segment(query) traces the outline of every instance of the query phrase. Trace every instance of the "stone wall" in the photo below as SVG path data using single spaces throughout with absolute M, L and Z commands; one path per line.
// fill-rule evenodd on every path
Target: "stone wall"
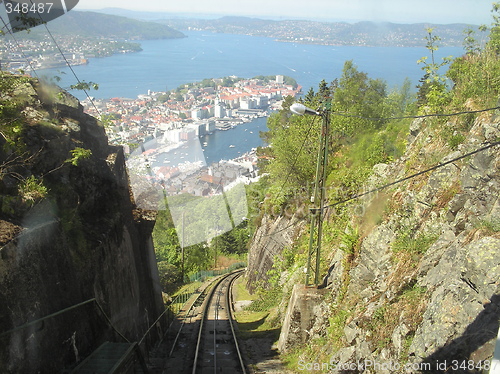
M 102 308 L 104 313 L 94 303 L 90 303 L 31 326 L 0 337 L 0 373 L 53 373 L 72 368 L 106 340 L 119 341 L 123 339 L 114 329 L 130 341 L 138 341 L 160 314 L 163 306 L 151 235 L 155 219 L 154 213 L 136 210 L 131 200 L 122 148 L 108 146 L 104 130 L 93 117 L 84 114 L 81 105 L 67 93 L 39 85 L 35 80 L 24 86 L 18 94 L 28 98 L 25 113 L 29 114 L 25 140 L 27 151 L 33 155 L 31 164 L 20 166 L 20 172 L 42 178 L 48 189 L 48 195 L 32 207 L 13 214 L 2 214 L 1 221 L 14 226 L 19 234 L 5 240 L 0 252 L 0 333 L 94 298 Z M 93 156 L 74 165 L 66 161 L 75 147 L 90 149 Z M 158 339 L 158 329 L 154 329 L 149 343 Z

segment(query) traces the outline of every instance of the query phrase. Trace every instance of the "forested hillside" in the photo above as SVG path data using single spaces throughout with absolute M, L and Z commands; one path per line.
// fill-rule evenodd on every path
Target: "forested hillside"
M 93 12 L 88 12 L 72 10 L 63 17 L 60 17 L 50 22 L 50 29 L 54 34 L 69 37 L 96 38 L 115 38 L 118 40 L 139 40 L 156 39 L 179 38 L 185 37 L 184 34 L 167 26 L 152 22 L 141 21 L 129 18 Z M 19 33 L 21 37 L 28 37 L 32 40 L 36 40 L 43 37 L 47 30 L 42 26 L 38 26 L 30 30 L 28 35 L 25 31 Z M 0 14 L 5 19 L 7 19 L 4 8 L 0 6 Z
M 180 18 L 161 20 L 159 22 L 180 30 L 195 29 L 223 33 L 271 37 L 283 42 L 332 45 L 417 47 L 425 45 L 420 35 L 424 27 L 433 27 L 437 29 L 442 39 L 442 44 L 448 46 L 459 46 L 462 38 L 461 34 L 463 29 L 469 27 L 476 31 L 478 26 L 469 26 L 465 24 L 436 25 L 414 24 L 406 24 L 367 22 L 348 23 L 344 22 L 323 22 L 304 20 L 267 20 L 255 18 L 226 16 L 218 19 L 184 19 Z

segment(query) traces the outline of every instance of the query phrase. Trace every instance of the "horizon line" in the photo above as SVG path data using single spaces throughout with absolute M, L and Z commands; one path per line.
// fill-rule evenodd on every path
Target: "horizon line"
M 461 24 L 474 26 L 478 26 L 482 25 L 478 23 L 471 23 L 455 21 L 455 22 L 416 21 L 401 22 L 363 19 L 345 19 L 323 18 L 319 17 L 315 18 L 309 17 L 309 18 L 294 16 L 255 15 L 227 13 L 202 13 L 179 11 L 162 11 L 144 10 L 140 11 L 128 8 L 114 7 L 107 7 L 96 9 L 87 8 L 83 9 L 79 8 L 75 8 L 76 11 L 84 11 L 108 14 L 102 11 L 110 11 L 115 10 L 119 11 L 132 12 L 139 14 L 157 15 L 154 19 L 144 19 L 139 16 L 135 17 L 120 15 L 120 16 L 150 21 L 155 20 L 169 19 L 162 16 L 169 15 L 176 16 L 180 18 L 191 19 L 218 19 L 226 17 L 237 17 L 264 20 L 285 21 L 291 20 L 296 21 L 325 22 L 332 23 L 355 23 L 368 22 L 376 24 L 382 24 L 386 23 L 391 24 L 418 25 L 416 24 L 446 25 Z

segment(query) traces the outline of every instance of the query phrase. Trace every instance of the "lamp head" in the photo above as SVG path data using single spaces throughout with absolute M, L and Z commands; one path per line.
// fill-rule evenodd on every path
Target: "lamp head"
M 290 106 L 290 108 L 291 112 L 298 115 L 302 115 L 306 114 L 313 115 L 321 115 L 320 113 L 300 103 L 295 103 Z

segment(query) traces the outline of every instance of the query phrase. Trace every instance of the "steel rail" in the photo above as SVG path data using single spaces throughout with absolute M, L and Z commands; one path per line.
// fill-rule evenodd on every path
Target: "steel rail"
M 207 293 L 211 289 L 218 279 L 219 278 L 216 278 L 209 283 L 199 294 L 192 303 L 188 309 L 184 317 L 183 318 L 181 325 L 177 333 L 168 356 L 169 357 L 171 357 L 175 349 L 177 343 L 179 339 L 182 329 L 185 324 L 187 319 L 192 317 L 193 316 L 189 314 L 194 310 L 194 307 L 197 303 L 202 297 L 206 297 Z
M 239 275 L 233 277 L 230 281 L 226 295 L 226 300 L 228 315 L 229 322 L 231 329 L 236 349 L 242 370 L 243 374 L 246 374 L 245 364 L 240 350 L 234 326 L 233 309 L 232 296 L 232 286 L 234 282 L 238 277 L 242 275 L 242 273 L 237 274 Z
M 227 304 L 226 307 L 229 323 L 231 328 L 231 332 L 238 359 L 239 365 L 242 369 L 242 373 L 246 374 L 245 366 L 238 343 L 232 319 L 231 306 L 229 295 L 231 291 L 232 282 L 239 276 L 242 274 L 242 270 L 228 274 L 222 277 L 216 282 L 208 295 L 207 295 L 202 312 L 195 351 L 195 356 L 193 362 L 192 374 L 196 374 L 198 367 L 198 362 L 200 358 L 200 354 L 205 323 L 204 323 L 207 318 L 211 305 L 212 301 L 217 290 L 219 290 L 215 302 L 214 335 L 214 372 L 217 372 L 217 352 L 216 348 L 217 342 L 217 332 L 216 325 L 218 318 L 218 313 L 220 306 L 221 308 L 220 301 L 222 292 L 222 286 L 223 282 L 227 282 L 227 286 L 225 298 Z

